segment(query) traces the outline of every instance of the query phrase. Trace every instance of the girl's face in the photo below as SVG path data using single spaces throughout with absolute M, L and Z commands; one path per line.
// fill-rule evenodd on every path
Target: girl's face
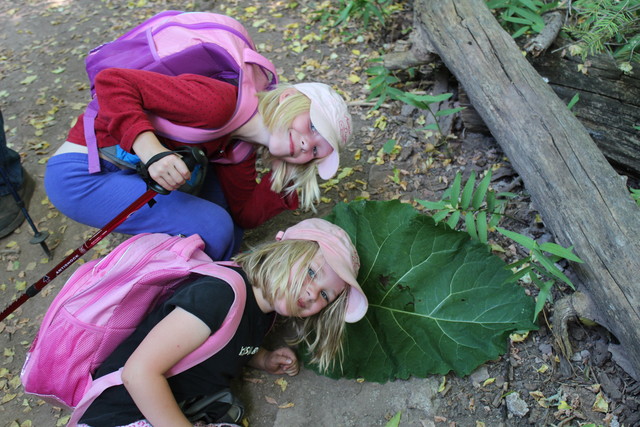
M 348 286 L 346 282 L 342 280 L 326 261 L 322 254 L 319 250 L 311 261 L 311 262 L 305 273 L 305 277 L 300 295 L 289 295 L 288 298 L 294 298 L 297 309 L 297 313 L 291 313 L 288 307 L 287 296 L 281 296 L 276 299 L 273 304 L 274 310 L 279 314 L 286 316 L 308 317 L 318 313 L 324 308 L 335 300 Z M 300 262 L 297 262 L 292 268 L 289 277 L 289 286 L 301 267 Z
M 325 138 L 320 135 L 311 122 L 309 111 L 296 116 L 288 129 L 278 130 L 271 134 L 269 142 L 269 152 L 274 156 L 288 163 L 297 164 L 304 164 L 316 159 L 320 159 L 329 155 L 334 149 Z

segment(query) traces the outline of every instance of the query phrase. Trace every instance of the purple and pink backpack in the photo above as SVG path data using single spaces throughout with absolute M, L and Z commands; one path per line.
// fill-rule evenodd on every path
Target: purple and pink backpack
M 225 346 L 235 334 L 244 310 L 246 298 L 246 286 L 241 274 L 228 267 L 237 265 L 230 262 L 213 262 L 203 251 L 204 243 L 198 235 L 185 237 L 154 233 L 135 235 L 119 245 L 106 257 L 90 261 L 79 267 L 67 281 L 46 312 L 39 330 L 29 350 L 21 374 L 21 379 L 26 393 L 36 395 L 52 404 L 74 409 L 69 426 L 74 426 L 94 399 L 109 387 L 122 384 L 120 370 L 93 380 L 92 374 L 123 340 L 131 334 L 146 315 L 160 302 L 167 298 L 194 273 L 216 277 L 230 284 L 235 294 L 235 299 L 221 327 L 197 349 L 174 366 L 166 375 L 175 375 L 206 360 Z
M 89 151 L 89 173 L 100 172 L 94 122 L 99 110 L 98 101 L 95 97 L 94 79 L 100 70 L 113 67 L 153 71 L 167 75 L 198 74 L 232 83 L 238 87 L 238 98 L 235 113 L 226 125 L 216 129 L 202 129 L 180 126 L 160 117 L 148 114 L 157 134 L 180 142 L 194 144 L 209 141 L 230 133 L 246 123 L 257 111 L 258 100 L 255 93 L 268 89 L 278 83 L 275 66 L 267 59 L 256 51 L 255 44 L 242 24 L 229 16 L 206 12 L 165 11 L 150 18 L 112 42 L 100 46 L 92 50 L 86 58 L 86 69 L 91 85 L 92 99 L 85 112 L 84 119 L 85 137 Z M 240 141 L 223 157 L 210 160 L 216 163 L 237 163 L 247 158 L 254 150 L 254 145 Z M 107 153 L 111 158 L 115 153 Z

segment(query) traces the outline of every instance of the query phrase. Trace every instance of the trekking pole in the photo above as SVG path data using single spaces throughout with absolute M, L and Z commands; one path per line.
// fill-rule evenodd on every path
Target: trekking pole
M 48 284 L 99 242 L 127 219 L 132 214 L 146 204 L 151 202 L 154 197 L 158 194 L 168 194 L 171 193 L 149 178 L 148 174 L 141 173 L 147 183 L 148 187 L 147 191 L 113 219 L 106 225 L 89 238 L 85 243 L 74 251 L 59 263 L 35 283 L 26 289 L 25 293 L 23 294 L 0 313 L 0 321 L 2 321 L 10 314 L 32 297 L 36 295 Z M 195 147 L 189 147 L 191 157 L 184 157 L 183 159 L 191 171 L 197 164 L 202 164 L 203 160 L 207 160 L 203 151 Z M 153 161 L 157 161 L 160 157 L 155 156 L 146 164 L 147 168 Z M 167 153 L 183 152 L 183 149 Z
M 4 168 L 5 167 L 0 167 L 0 172 L 5 182 L 18 206 L 21 210 L 24 216 L 34 233 L 34 237 L 30 241 L 31 244 L 40 244 L 48 258 L 51 258 L 51 252 L 45 241 L 49 237 L 49 233 L 45 231 L 43 232 L 39 231 L 34 223 L 27 210 L 25 204 L 12 184 Z

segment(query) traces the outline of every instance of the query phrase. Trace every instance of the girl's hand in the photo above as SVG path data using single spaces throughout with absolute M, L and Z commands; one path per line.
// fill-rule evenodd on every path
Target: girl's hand
M 181 158 L 177 155 L 168 155 L 153 163 L 148 169 L 149 176 L 157 183 L 168 191 L 172 191 L 177 189 L 183 185 L 191 176 L 189 169 Z M 147 163 L 154 155 L 168 151 L 159 141 L 153 132 L 147 131 L 138 135 L 132 146 L 133 150 L 143 163 Z
M 182 186 L 190 177 L 191 174 L 188 168 L 182 159 L 177 155 L 174 154 L 163 157 L 148 167 L 149 176 L 157 183 L 167 190 L 171 191 L 176 190 Z
M 262 349 L 256 354 L 250 363 L 251 366 L 261 369 L 269 373 L 277 375 L 284 374 L 291 376 L 297 375 L 300 368 L 297 357 L 294 351 L 286 346 L 273 351 Z

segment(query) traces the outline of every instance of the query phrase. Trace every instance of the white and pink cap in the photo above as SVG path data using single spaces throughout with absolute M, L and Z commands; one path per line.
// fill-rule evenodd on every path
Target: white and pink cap
M 331 267 L 347 284 L 351 286 L 347 302 L 345 322 L 355 323 L 364 317 L 368 308 L 367 298 L 357 281 L 358 272 L 360 265 L 359 256 L 348 235 L 343 229 L 325 220 L 317 218 L 313 218 L 302 221 L 296 225 L 289 228 L 285 232 L 280 231 L 276 236 L 276 240 L 308 240 L 317 242 L 326 261 Z
M 340 149 L 346 146 L 352 132 L 352 120 L 345 101 L 336 91 L 325 83 L 300 83 L 292 86 L 311 100 L 310 113 L 310 120 L 322 137 L 326 139 L 334 150 L 326 157 L 320 160 L 317 165 L 320 177 L 326 180 L 332 178 L 338 170 Z

